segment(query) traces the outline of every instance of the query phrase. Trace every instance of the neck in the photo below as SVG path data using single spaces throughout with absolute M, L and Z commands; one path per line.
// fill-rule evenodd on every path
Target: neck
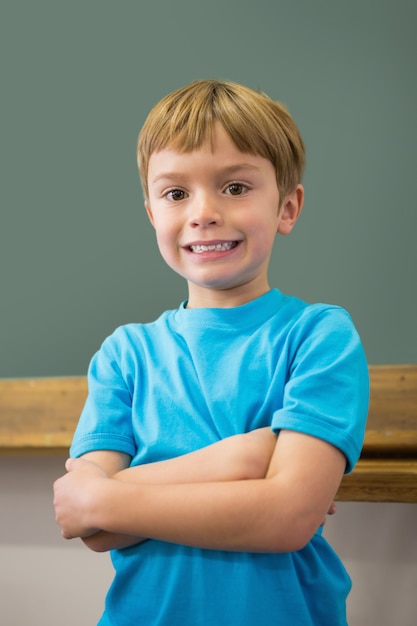
M 270 285 L 266 284 L 256 289 L 247 289 L 247 285 L 245 285 L 231 289 L 217 290 L 213 289 L 201 288 L 195 285 L 189 285 L 189 295 L 187 303 L 187 308 L 231 308 L 243 305 L 261 296 L 270 291 Z

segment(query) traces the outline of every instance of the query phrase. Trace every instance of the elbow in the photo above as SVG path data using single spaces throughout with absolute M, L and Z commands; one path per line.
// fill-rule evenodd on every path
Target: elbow
M 292 533 L 286 537 L 279 540 L 272 540 L 262 547 L 260 551 L 275 553 L 286 553 L 297 552 L 305 548 L 314 535 L 314 534 L 301 533 L 297 534 Z
M 284 539 L 276 540 L 272 540 L 267 547 L 267 551 L 275 553 L 286 553 L 297 552 L 305 548 L 313 537 L 316 531 L 312 532 L 308 532 L 302 529 L 296 533 L 292 528 Z
M 301 550 L 306 547 L 316 533 L 317 527 L 313 530 L 310 528 L 300 528 L 297 532 L 293 533 L 289 540 L 288 552 L 296 552 Z
M 291 483 L 281 481 L 279 476 L 275 475 L 265 480 L 266 485 L 272 486 L 272 497 L 265 506 L 265 515 L 262 521 L 263 531 L 257 535 L 263 537 L 267 544 L 267 549 L 273 552 L 296 552 L 304 549 L 317 532 L 320 526 L 324 524 L 325 513 L 322 512 L 317 502 L 313 502 L 303 493 L 299 494 L 293 487 Z
M 319 526 L 314 516 L 310 515 L 305 511 L 294 511 L 287 516 L 281 517 L 280 523 L 276 521 L 263 533 L 263 537 L 266 543 L 265 547 L 266 551 L 278 553 L 299 551 L 306 547 L 316 533 Z M 281 532 L 276 532 L 277 526 L 281 526 Z
M 299 551 L 306 547 L 316 533 L 320 525 L 320 521 L 318 521 L 317 516 L 311 511 L 304 510 L 298 511 L 290 518 L 288 526 L 288 542 L 289 540 L 288 552 L 294 552 Z
M 108 552 L 111 549 L 106 541 L 100 535 L 100 533 L 96 533 L 95 535 L 91 535 L 90 537 L 82 538 L 83 543 L 92 551 L 98 553 Z

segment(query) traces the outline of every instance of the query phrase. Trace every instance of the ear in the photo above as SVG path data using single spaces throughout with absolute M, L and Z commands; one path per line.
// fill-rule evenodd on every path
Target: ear
M 152 211 L 150 205 L 148 201 L 145 201 L 145 208 L 150 221 L 152 225 L 153 227 L 154 225 L 154 219 Z
M 300 215 L 303 206 L 304 198 L 304 188 L 300 183 L 292 192 L 285 197 L 280 210 L 279 223 L 277 231 L 282 235 L 286 235 L 290 234 Z

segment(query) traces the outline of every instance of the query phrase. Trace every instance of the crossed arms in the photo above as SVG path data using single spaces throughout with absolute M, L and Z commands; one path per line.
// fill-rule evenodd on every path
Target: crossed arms
M 129 468 L 130 456 L 108 451 L 90 453 L 79 459 L 69 459 L 66 465 L 67 473 L 54 484 L 56 519 L 65 538 L 81 537 L 88 547 L 97 551 L 126 547 L 149 538 L 202 548 L 241 551 L 286 552 L 300 549 L 306 545 L 321 524 L 327 512 L 332 512 L 332 503 L 342 478 L 346 462 L 344 455 L 335 447 L 319 439 L 291 431 L 281 431 L 278 438 L 267 428 L 231 437 L 197 451 L 171 460 Z

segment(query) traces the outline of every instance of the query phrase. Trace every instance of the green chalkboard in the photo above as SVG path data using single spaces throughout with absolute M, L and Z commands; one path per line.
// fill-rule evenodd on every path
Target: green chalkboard
M 133 321 L 150 321 L 166 308 L 176 307 L 186 296 L 185 284 L 162 263 L 144 209 L 135 160 L 136 137 L 148 111 L 166 93 L 197 78 L 215 77 L 242 82 L 284 102 L 297 120 L 307 145 L 306 200 L 303 215 L 291 237 L 278 240 L 271 267 L 271 284 L 308 300 L 340 303 L 352 313 L 372 363 L 417 361 L 416 243 L 417 215 L 414 183 L 417 157 L 416 4 L 402 0 L 302 1 L 240 0 L 124 2 L 5 2 L 0 10 L 1 105 L 0 266 L 0 377 L 84 375 L 91 355 L 117 325 Z

